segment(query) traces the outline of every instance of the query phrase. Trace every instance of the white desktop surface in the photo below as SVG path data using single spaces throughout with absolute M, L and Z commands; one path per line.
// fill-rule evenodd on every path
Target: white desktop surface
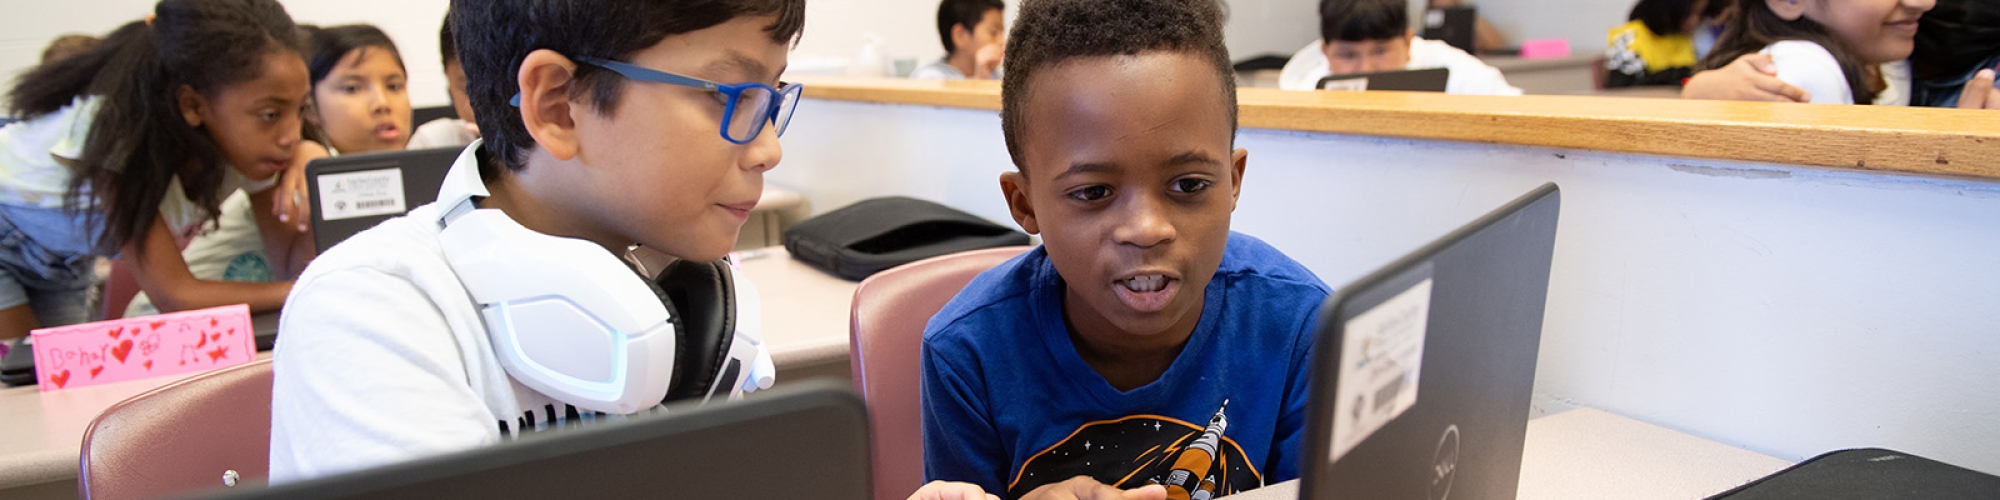
M 34 385 L 0 389 L 0 498 L 8 497 L 5 490 L 59 481 L 74 481 L 78 475 L 81 438 L 92 420 L 106 408 L 125 399 L 182 378 L 170 376 L 42 393 Z M 758 287 L 763 307 L 765 341 L 781 374 L 787 368 L 829 363 L 846 364 L 849 343 L 848 320 L 852 294 L 858 283 L 840 279 L 792 259 L 781 246 L 746 252 L 740 264 L 744 273 Z
M 1790 462 L 1594 409 L 1579 408 L 1529 421 L 1517 498 L 1524 500 L 1614 499 L 1629 500 L 1684 500 L 1705 498 L 1784 469 Z M 1298 481 L 1288 481 L 1231 497 L 1246 500 L 1298 499 Z

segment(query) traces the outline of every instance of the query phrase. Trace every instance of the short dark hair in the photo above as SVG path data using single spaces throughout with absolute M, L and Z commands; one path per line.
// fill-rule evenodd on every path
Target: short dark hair
M 1400 38 L 1409 32 L 1409 17 L 1407 4 L 1400 0 L 1321 0 L 1319 6 L 1321 39 L 1326 42 L 1339 41 L 1354 42 Z
M 1943 80 L 1957 78 L 1981 68 L 1982 62 L 2000 55 L 2000 3 L 1987 0 L 1939 0 L 1934 8 L 1919 20 L 1920 27 L 1915 38 L 1915 46 L 1911 59 L 1919 79 Z
M 1236 80 L 1223 33 L 1223 10 L 1218 0 L 1024 0 L 1021 5 L 1019 16 L 1009 39 L 1002 86 L 1002 127 L 1006 145 L 1017 168 L 1025 168 L 1021 144 L 1026 98 L 1030 93 L 1029 85 L 1037 72 L 1073 59 L 1161 51 L 1187 54 L 1207 61 L 1214 68 L 1231 127 L 1232 144 L 1237 124 Z
M 1702 14 L 1694 10 L 1696 0 L 1639 0 L 1634 6 L 1628 17 L 1628 21 L 1640 21 L 1655 35 L 1673 35 L 1682 34 L 1685 21 L 1690 17 Z
M 439 44 L 441 56 L 441 62 L 445 67 L 459 62 L 456 45 L 451 27 L 452 16 L 448 9 L 441 27 L 439 37 Z
M 998 10 L 1004 12 L 1005 6 L 1003 0 L 941 0 L 937 14 L 937 25 L 939 34 L 947 55 L 955 53 L 957 48 L 952 37 L 952 27 L 963 25 L 969 31 L 975 29 L 987 12 Z
M 804 23 L 804 0 L 453 0 L 450 10 L 451 29 L 467 79 L 467 96 L 484 139 L 483 148 L 512 171 L 525 167 L 525 153 L 536 144 L 523 124 L 520 111 L 508 102 L 520 90 L 516 74 L 528 53 L 545 48 L 572 58 L 588 57 L 623 60 L 669 36 L 705 29 L 745 16 L 771 16 L 774 21 L 764 28 L 774 42 L 791 43 L 798 38 Z M 624 80 L 615 73 L 581 64 L 574 72 L 571 99 L 588 97 L 600 114 L 608 115 L 615 110 Z M 481 164 L 481 174 L 491 179 L 493 166 Z
M 375 48 L 387 50 L 401 69 L 407 69 L 394 42 L 377 27 L 365 24 L 354 24 L 321 28 L 308 25 L 300 26 L 307 34 L 310 48 L 307 60 L 311 84 L 316 85 L 327 77 L 350 52 Z

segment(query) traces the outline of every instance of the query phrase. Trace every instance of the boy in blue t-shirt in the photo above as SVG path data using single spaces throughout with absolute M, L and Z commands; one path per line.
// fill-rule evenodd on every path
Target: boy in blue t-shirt
M 1022 4 L 1004 73 L 1002 125 L 1017 171 L 1002 175 L 1002 188 L 1016 221 L 1028 232 L 1042 234 L 1044 245 L 978 276 L 928 323 L 924 339 L 923 374 L 926 477 L 934 482 L 918 495 L 930 499 L 958 481 L 1010 498 L 1203 498 L 1230 494 L 1297 477 L 1313 325 L 1330 290 L 1308 270 L 1257 239 L 1229 231 L 1248 153 L 1233 146 L 1237 114 L 1233 75 L 1222 35 L 1220 8 L 1214 0 L 1030 0 Z

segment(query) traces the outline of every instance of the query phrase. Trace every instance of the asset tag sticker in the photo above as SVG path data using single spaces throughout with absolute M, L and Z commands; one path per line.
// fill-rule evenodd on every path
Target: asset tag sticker
M 1331 460 L 1336 461 L 1381 428 L 1413 407 L 1417 399 L 1432 287 L 1432 279 L 1425 279 L 1385 302 L 1354 317 L 1345 324 L 1336 385 Z
M 1366 76 L 1348 79 L 1328 80 L 1322 83 L 1321 90 L 1336 91 L 1351 91 L 1358 92 L 1368 90 L 1369 80 Z
M 324 220 L 332 221 L 378 215 L 397 215 L 407 211 L 401 168 L 390 168 L 319 176 L 317 180 L 320 194 L 320 208 Z

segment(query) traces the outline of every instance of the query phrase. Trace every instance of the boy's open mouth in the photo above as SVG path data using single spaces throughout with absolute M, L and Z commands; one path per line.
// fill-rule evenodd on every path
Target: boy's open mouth
M 1179 290 L 1181 280 L 1162 274 L 1147 274 L 1128 277 L 1113 282 L 1113 289 L 1118 298 L 1129 307 L 1140 312 L 1159 312 L 1172 302 Z

